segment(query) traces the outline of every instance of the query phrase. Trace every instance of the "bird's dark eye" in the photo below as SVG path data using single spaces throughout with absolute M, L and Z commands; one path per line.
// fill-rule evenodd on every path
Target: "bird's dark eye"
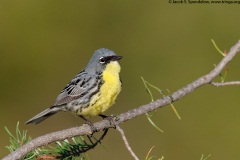
M 102 57 L 99 59 L 100 63 L 103 63 L 101 64 L 105 63 L 105 61 L 104 57 Z

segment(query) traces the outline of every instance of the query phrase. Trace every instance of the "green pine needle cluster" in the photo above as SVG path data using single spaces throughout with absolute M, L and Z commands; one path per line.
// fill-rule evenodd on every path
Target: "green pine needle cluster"
M 31 139 L 32 138 L 27 136 L 27 131 L 25 130 L 22 131 L 22 134 L 19 128 L 19 122 L 17 122 L 15 134 L 17 135 L 15 136 L 9 131 L 7 127 L 5 127 L 6 132 L 10 135 L 10 145 L 5 147 L 11 152 L 15 151 L 17 149 L 31 140 Z M 24 158 L 24 160 L 29 160 L 34 158 L 39 152 L 39 150 L 37 149 L 27 154 Z
M 83 136 L 75 137 L 71 138 L 71 143 L 70 140 L 57 141 L 54 146 L 48 146 L 48 148 L 43 147 L 39 148 L 36 149 L 30 152 L 23 158 L 21 160 L 44 159 L 48 159 L 73 160 L 88 160 L 89 158 L 86 153 L 88 150 L 92 149 L 98 145 L 103 139 L 107 133 L 107 128 L 100 137 L 101 138 L 97 138 L 93 136 L 87 136 L 86 135 L 85 140 Z M 31 137 L 27 135 L 27 131 L 25 131 L 25 130 L 21 132 L 19 128 L 19 122 L 17 122 L 15 135 L 9 131 L 9 130 L 6 126 L 5 128 L 6 132 L 10 135 L 10 145 L 5 147 L 11 152 L 12 152 L 16 150 L 28 142 L 31 141 Z

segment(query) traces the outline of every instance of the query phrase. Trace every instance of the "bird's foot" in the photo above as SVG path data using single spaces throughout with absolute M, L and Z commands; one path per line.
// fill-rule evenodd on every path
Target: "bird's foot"
M 100 114 L 98 115 L 104 119 L 107 119 L 110 123 L 110 125 L 114 127 L 115 129 L 116 127 L 116 121 L 120 120 L 119 119 L 119 117 L 114 115 L 107 116 L 102 114 Z
M 97 132 L 97 129 L 96 128 L 91 121 L 90 121 L 81 115 L 78 116 L 83 119 L 86 123 L 86 124 L 90 126 L 91 130 L 91 135 L 96 132 Z

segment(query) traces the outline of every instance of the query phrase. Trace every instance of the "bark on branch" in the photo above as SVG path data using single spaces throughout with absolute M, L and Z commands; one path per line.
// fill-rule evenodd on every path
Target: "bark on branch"
M 122 123 L 135 117 L 139 116 L 157 109 L 167 105 L 171 103 L 180 99 L 186 95 L 192 92 L 199 87 L 203 86 L 203 85 L 211 83 L 213 80 L 236 55 L 240 50 L 240 41 L 238 41 L 230 50 L 226 56 L 222 59 L 214 69 L 207 74 L 190 83 L 184 87 L 180 89 L 168 96 L 166 96 L 153 102 L 128 111 L 119 115 L 119 119 L 114 123 L 117 125 Z M 29 152 L 39 147 L 56 141 L 60 141 L 71 137 L 83 135 L 87 135 L 91 134 L 91 128 L 87 125 L 81 125 L 83 126 L 75 127 L 71 128 L 60 131 L 50 133 L 36 138 L 19 148 L 7 156 L 2 159 L 5 160 L 14 160 L 19 159 L 25 156 Z M 93 124 L 98 132 L 102 130 L 113 127 L 108 120 L 103 120 Z

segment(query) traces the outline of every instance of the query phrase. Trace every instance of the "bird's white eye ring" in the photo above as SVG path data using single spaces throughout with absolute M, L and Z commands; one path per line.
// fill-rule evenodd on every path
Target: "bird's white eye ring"
M 104 57 L 102 57 L 99 59 L 100 63 L 103 63 L 101 64 L 105 63 L 105 61 Z

